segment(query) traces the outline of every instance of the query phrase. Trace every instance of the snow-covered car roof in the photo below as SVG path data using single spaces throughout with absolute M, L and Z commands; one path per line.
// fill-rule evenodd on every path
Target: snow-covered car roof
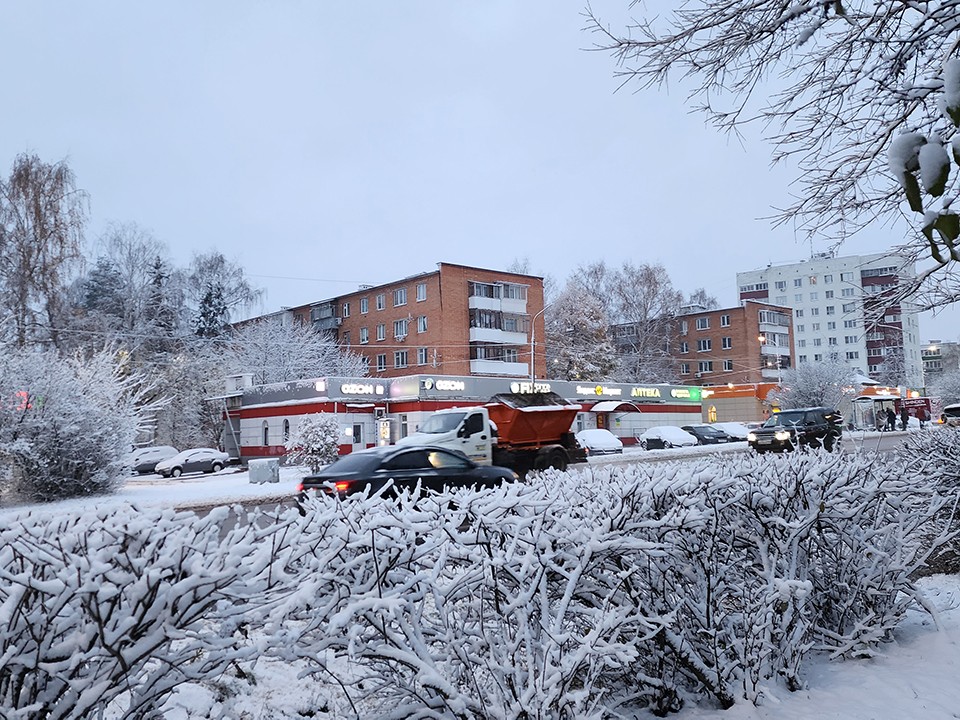
M 578 432 L 574 435 L 580 443 L 588 448 L 605 449 L 615 449 L 622 448 L 623 444 L 621 440 L 608 430 L 600 428 L 595 429 L 586 429 Z
M 689 444 L 698 444 L 696 437 L 676 426 L 656 426 L 647 429 L 639 436 L 642 438 L 654 438 L 667 439 L 673 442 L 685 442 Z

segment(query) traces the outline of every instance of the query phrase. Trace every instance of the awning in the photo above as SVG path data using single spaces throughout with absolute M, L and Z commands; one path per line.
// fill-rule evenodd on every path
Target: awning
M 590 412 L 641 412 L 639 408 L 630 402 L 616 400 L 614 401 L 601 401 L 590 408 Z

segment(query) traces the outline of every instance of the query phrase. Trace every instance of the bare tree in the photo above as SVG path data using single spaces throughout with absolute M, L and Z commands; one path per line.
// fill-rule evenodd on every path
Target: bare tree
M 902 201 L 906 198 L 915 216 L 913 231 L 901 250 L 914 260 L 933 264 L 901 288 L 901 297 L 913 297 L 924 310 L 960 299 L 960 280 L 955 271 L 960 255 L 960 218 L 952 207 L 960 187 L 957 173 L 950 177 L 950 155 L 943 146 L 953 141 L 953 162 L 960 157 L 956 127 L 960 119 L 960 45 L 955 41 L 960 0 L 931 3 L 878 3 L 865 0 L 822 0 L 785 3 L 773 0 L 705 0 L 699 3 L 684 3 L 654 18 L 653 11 L 622 31 L 614 31 L 588 9 L 588 25 L 598 39 L 597 47 L 614 53 L 624 83 L 635 82 L 645 87 L 665 84 L 673 76 L 692 82 L 691 103 L 723 130 L 738 134 L 749 123 L 761 124 L 773 146 L 774 163 L 790 160 L 799 169 L 793 203 L 774 212 L 773 222 L 792 225 L 811 238 L 826 238 L 837 244 L 874 221 L 890 222 L 905 214 Z
M 35 341 L 50 342 L 59 348 L 60 329 L 63 325 L 71 273 L 82 264 L 81 248 L 87 210 L 87 197 L 84 191 L 77 189 L 74 174 L 65 161 L 49 165 L 35 155 L 21 154 L 15 159 L 9 179 L 0 182 L 0 294 L 13 328 L 13 338 L 18 348 Z

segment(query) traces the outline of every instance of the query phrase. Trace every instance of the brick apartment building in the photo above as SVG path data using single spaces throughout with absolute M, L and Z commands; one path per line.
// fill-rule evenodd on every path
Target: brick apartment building
M 706 386 L 731 383 L 738 384 L 778 381 L 783 370 L 792 367 L 792 314 L 791 309 L 757 302 L 748 301 L 738 307 L 687 312 L 676 318 L 676 334 L 670 350 L 682 382 Z
M 545 376 L 543 280 L 539 277 L 439 262 L 438 269 L 376 286 L 363 286 L 354 292 L 285 310 L 278 315 L 332 333 L 340 344 L 365 358 L 370 376 L 389 377 L 426 373 L 438 375 L 530 377 L 530 358 L 533 351 L 536 377 Z

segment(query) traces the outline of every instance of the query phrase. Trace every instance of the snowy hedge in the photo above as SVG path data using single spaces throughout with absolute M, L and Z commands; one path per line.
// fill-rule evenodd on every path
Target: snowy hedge
M 6 348 L 0 355 L 0 493 L 42 500 L 114 490 L 121 480 L 120 466 L 149 410 L 145 401 L 148 390 L 139 376 L 125 374 L 114 352 L 104 351 L 85 358 L 60 357 L 53 353 Z
M 257 661 L 279 660 L 303 669 L 304 683 L 329 689 L 336 717 L 429 718 L 594 718 L 624 716 L 642 707 L 667 715 L 689 698 L 706 698 L 722 706 L 760 698 L 769 684 L 798 688 L 803 660 L 813 650 L 854 657 L 869 656 L 920 598 L 911 577 L 946 536 L 928 531 L 952 522 L 935 478 L 906 472 L 901 465 L 837 454 L 797 453 L 786 456 L 721 456 L 681 465 L 661 463 L 552 472 L 503 488 L 422 497 L 311 499 L 304 517 L 292 509 L 273 518 L 260 515 L 225 532 L 221 516 L 116 513 L 0 525 L 0 704 L 27 717 L 38 707 L 50 717 L 81 717 L 95 708 L 123 707 L 117 717 L 148 717 L 182 683 L 214 683 L 228 665 L 254 675 Z
M 331 463 L 338 458 L 340 437 L 342 433 L 337 416 L 329 413 L 321 413 L 302 416 L 288 441 L 285 445 L 287 453 L 286 461 L 290 464 L 307 464 L 313 472 L 317 472 L 321 466 Z

